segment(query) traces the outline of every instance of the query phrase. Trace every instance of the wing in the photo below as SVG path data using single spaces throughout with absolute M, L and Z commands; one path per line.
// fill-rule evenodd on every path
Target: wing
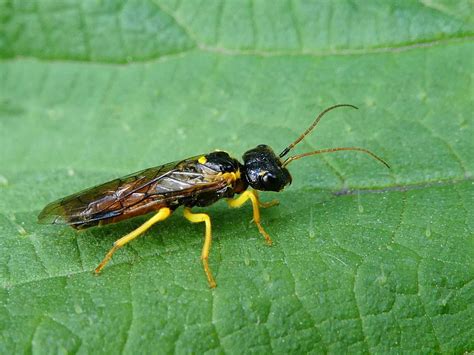
M 197 156 L 188 159 L 143 170 L 105 183 L 69 196 L 51 203 L 44 208 L 38 217 L 38 223 L 67 224 L 79 229 L 90 227 L 95 225 L 116 222 L 123 219 L 147 213 L 169 205 L 180 197 L 188 195 L 196 191 L 219 188 L 224 182 L 220 179 L 212 178 L 213 174 L 203 174 L 202 170 L 196 169 Z

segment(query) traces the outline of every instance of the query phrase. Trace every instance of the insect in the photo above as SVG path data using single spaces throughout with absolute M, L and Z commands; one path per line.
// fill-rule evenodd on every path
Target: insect
M 259 145 L 243 154 L 243 164 L 223 151 L 217 151 L 146 169 L 77 193 L 51 203 L 44 208 L 38 218 L 39 223 L 66 224 L 76 229 L 81 229 L 113 223 L 129 218 L 154 212 L 154 215 L 139 227 L 116 241 L 95 270 L 98 274 L 117 250 L 141 235 L 156 223 L 165 220 L 180 206 L 184 207 L 183 216 L 193 223 L 205 223 L 204 243 L 201 254 L 202 265 L 210 287 L 214 288 L 216 284 L 208 262 L 211 245 L 211 219 L 207 213 L 193 213 L 191 209 L 196 206 L 208 206 L 225 197 L 230 208 L 237 208 L 250 201 L 253 208 L 253 221 L 268 244 L 272 245 L 272 239 L 262 226 L 259 207 L 269 207 L 279 203 L 275 201 L 265 203 L 260 201 L 258 191 L 281 191 L 293 181 L 287 167 L 290 163 L 301 158 L 313 155 L 341 151 L 357 151 L 365 153 L 390 168 L 385 161 L 367 149 L 355 147 L 342 147 L 317 150 L 284 158 L 288 153 L 315 128 L 324 115 L 335 108 L 344 107 L 358 108 L 349 104 L 339 104 L 329 107 L 320 113 L 306 131 L 278 155 L 267 145 Z

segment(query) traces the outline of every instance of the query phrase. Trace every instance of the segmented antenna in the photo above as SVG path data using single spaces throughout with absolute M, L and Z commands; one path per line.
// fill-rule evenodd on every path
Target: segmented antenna
M 304 157 L 318 154 L 335 152 L 340 151 L 350 151 L 348 150 L 364 152 L 369 155 L 383 164 L 388 168 L 390 169 L 390 165 L 384 160 L 375 154 L 368 150 L 363 148 L 353 147 L 340 147 L 338 148 L 333 148 L 317 150 L 312 152 L 305 153 L 290 157 L 285 160 L 282 165 L 284 167 L 288 165 L 291 161 L 297 160 Z
M 307 135 L 314 129 L 324 115 L 328 112 L 336 108 L 343 107 L 350 107 L 356 109 L 358 109 L 359 108 L 355 106 L 350 104 L 337 104 L 326 109 L 319 114 L 313 123 L 309 126 L 307 130 L 292 143 L 279 154 L 279 157 L 282 158 L 301 141 Z

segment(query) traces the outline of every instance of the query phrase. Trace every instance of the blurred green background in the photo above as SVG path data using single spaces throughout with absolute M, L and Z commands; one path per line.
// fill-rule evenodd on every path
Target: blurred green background
M 198 1 L 1 0 L 0 9 L 0 353 L 153 353 L 160 352 L 253 353 L 430 352 L 462 353 L 473 349 L 474 207 L 473 111 L 474 27 L 473 2 L 440 0 L 408 1 Z M 204 226 L 190 224 L 178 213 L 117 253 L 99 278 L 91 273 L 115 240 L 143 222 L 145 217 L 78 233 L 66 227 L 36 225 L 36 214 L 50 201 L 118 176 L 220 148 L 237 157 L 257 144 L 266 143 L 280 151 L 308 126 L 318 112 L 334 103 L 350 103 L 360 107 L 358 111 L 340 109 L 329 114 L 314 133 L 298 146 L 297 152 L 340 146 L 361 146 L 372 150 L 392 164 L 390 172 L 360 153 L 346 152 L 304 159 L 291 165 L 293 185 L 280 194 L 263 194 L 264 200 L 279 198 L 280 206 L 262 211 L 263 224 L 276 244 L 268 248 L 251 222 L 251 207 L 231 211 L 221 202 L 205 210 L 212 216 L 214 242 L 210 261 L 219 287 L 209 290 L 199 259 Z

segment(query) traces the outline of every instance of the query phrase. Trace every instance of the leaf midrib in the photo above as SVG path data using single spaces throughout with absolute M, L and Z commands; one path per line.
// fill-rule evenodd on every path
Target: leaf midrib
M 156 57 L 147 58 L 142 60 L 138 59 L 126 61 L 85 60 L 62 58 L 44 58 L 33 56 L 26 56 L 22 55 L 11 57 L 0 58 L 0 63 L 5 62 L 11 62 L 35 60 L 40 62 L 53 63 L 70 63 L 93 64 L 100 64 L 108 66 L 129 66 L 139 64 L 151 64 L 159 62 L 164 62 L 181 58 L 188 54 L 197 53 L 201 52 L 233 57 L 241 56 L 271 58 L 272 57 L 313 57 L 317 58 L 328 57 L 351 56 L 360 56 L 381 53 L 401 53 L 418 49 L 460 44 L 467 44 L 474 40 L 474 36 L 471 32 L 463 35 L 423 41 L 403 42 L 399 44 L 390 46 L 379 46 L 367 47 L 359 49 L 336 49 L 328 51 L 287 51 L 277 50 L 273 51 L 259 50 L 248 50 L 232 49 L 202 45 L 184 50 L 166 54 Z

